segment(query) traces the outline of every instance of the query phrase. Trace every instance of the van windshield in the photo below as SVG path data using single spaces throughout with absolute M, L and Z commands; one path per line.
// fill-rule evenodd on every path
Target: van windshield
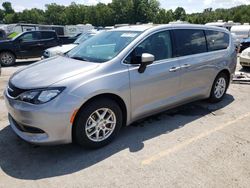
M 75 40 L 74 44 L 80 44 L 86 40 L 94 36 L 96 34 L 94 33 L 83 33 L 85 34 L 81 34 L 78 39 Z
M 67 54 L 68 57 L 75 59 L 86 61 L 96 62 L 100 63 L 108 61 L 112 59 L 116 56 L 127 46 L 136 38 L 141 34 L 141 32 L 133 31 L 104 31 L 89 39 L 85 41 L 75 48 L 69 52 Z

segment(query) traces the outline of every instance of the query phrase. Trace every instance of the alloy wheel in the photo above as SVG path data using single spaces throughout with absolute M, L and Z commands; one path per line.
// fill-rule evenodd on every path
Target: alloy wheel
M 89 117 L 86 122 L 85 128 L 85 132 L 88 138 L 93 141 L 96 142 L 100 142 L 106 139 L 112 134 L 115 129 L 116 123 L 116 118 L 115 114 L 111 109 L 105 108 L 101 108 L 92 113 Z

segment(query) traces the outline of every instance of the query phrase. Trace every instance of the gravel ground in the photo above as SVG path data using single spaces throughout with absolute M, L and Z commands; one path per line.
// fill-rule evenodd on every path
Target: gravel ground
M 2 93 L 11 74 L 30 63 L 25 62 L 16 67 L 3 68 L 0 80 L 0 188 L 13 187 L 75 187 L 170 187 L 250 187 L 250 100 L 249 96 L 250 90 L 250 85 L 244 84 L 232 84 L 224 100 L 218 104 L 210 104 L 205 101 L 200 101 L 190 104 L 153 116 L 122 129 L 118 138 L 107 147 L 96 150 L 90 151 L 74 145 L 68 145 L 45 147 L 36 146 L 26 143 L 18 138 L 8 126 L 7 115 L 3 100 Z M 250 70 L 241 70 L 239 65 L 238 70 L 250 73 Z

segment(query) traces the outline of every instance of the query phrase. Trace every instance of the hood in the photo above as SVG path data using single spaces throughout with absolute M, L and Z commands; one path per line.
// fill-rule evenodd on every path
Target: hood
M 240 55 L 240 57 L 249 59 L 250 57 L 250 47 L 248 48 L 245 49 L 245 51 L 244 49 Z
M 250 47 L 249 47 L 244 50 L 242 51 L 245 52 L 250 52 Z
M 13 41 L 14 40 L 6 39 L 2 39 L 4 40 L 0 40 L 0 44 L 9 43 Z
M 69 51 L 78 45 L 76 44 L 66 44 L 68 45 L 63 45 L 50 48 L 45 51 L 49 52 L 52 56 L 55 55 L 59 55 L 65 53 Z
M 60 56 L 56 56 L 56 57 L 44 60 L 29 66 L 28 67 L 17 72 L 11 77 L 10 82 L 14 85 L 19 88 L 25 89 L 34 88 L 42 88 L 47 87 L 55 83 L 66 79 L 79 74 L 84 74 L 91 70 L 97 68 L 99 64 L 97 63 L 83 62 L 85 61 L 76 60 L 66 57 Z

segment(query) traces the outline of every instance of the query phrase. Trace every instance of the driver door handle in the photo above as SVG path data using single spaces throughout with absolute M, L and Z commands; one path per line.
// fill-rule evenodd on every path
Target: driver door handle
M 181 68 L 179 67 L 173 67 L 169 69 L 169 72 L 175 72 L 179 70 Z
M 40 43 L 38 43 L 37 46 L 44 46 L 44 44 Z
M 188 68 L 192 65 L 188 64 L 185 64 L 180 67 L 182 68 Z

